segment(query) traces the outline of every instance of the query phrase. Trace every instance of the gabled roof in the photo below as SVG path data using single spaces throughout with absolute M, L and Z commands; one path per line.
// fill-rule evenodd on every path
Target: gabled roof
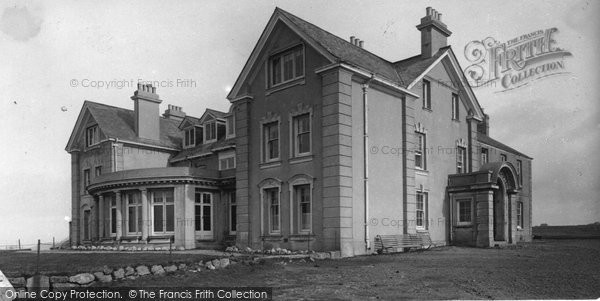
M 135 114 L 133 110 L 116 107 L 86 100 L 83 105 L 72 133 L 66 148 L 68 152 L 73 150 L 77 134 L 83 125 L 85 113 L 88 111 L 97 123 L 101 132 L 105 135 L 107 139 L 118 139 L 127 142 L 139 143 L 154 146 L 168 148 L 179 149 L 181 144 L 182 134 L 178 129 L 179 121 L 169 119 L 160 117 L 160 140 L 158 141 L 136 137 L 135 128 Z
M 459 81 L 468 96 L 475 118 L 479 119 L 483 118 L 483 113 L 477 100 L 466 79 L 450 46 L 442 48 L 430 58 L 424 58 L 419 55 L 393 63 L 378 56 L 365 49 L 353 44 L 294 15 L 279 8 L 276 8 L 253 50 L 249 58 L 236 81 L 227 98 L 232 101 L 238 97 L 243 84 L 249 76 L 251 70 L 257 62 L 268 39 L 278 22 L 282 22 L 298 35 L 333 64 L 343 64 L 358 68 L 390 82 L 402 88 L 405 93 L 413 94 L 407 90 L 413 87 L 415 82 L 446 57 L 458 75 Z
M 444 54 L 446 49 L 450 49 L 450 45 L 446 47 L 442 48 L 435 54 L 429 58 L 423 58 L 420 54 L 397 62 L 393 63 L 393 65 L 400 79 L 400 83 L 403 87 L 407 87 L 419 77 L 435 62 Z
M 205 113 L 199 118 L 199 122 L 200 124 L 204 123 L 207 117 L 210 116 L 216 119 L 224 119 L 227 115 L 228 117 L 229 113 L 227 113 L 219 111 L 212 109 L 207 108 L 205 111 Z
M 191 125 L 200 125 L 200 119 L 195 117 L 189 116 L 185 116 L 181 121 L 178 127 L 180 129 L 182 129 Z
M 477 138 L 479 142 L 483 143 L 488 145 L 508 152 L 514 154 L 522 156 L 529 159 L 534 159 L 524 154 L 490 137 L 486 135 L 481 133 L 477 133 Z

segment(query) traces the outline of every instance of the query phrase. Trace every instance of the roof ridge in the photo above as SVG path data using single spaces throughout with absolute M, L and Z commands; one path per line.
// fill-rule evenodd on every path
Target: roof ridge
M 278 7 L 276 7 L 276 12 L 277 10 L 281 11 L 284 15 L 287 15 L 295 18 L 317 28 L 322 31 L 342 41 L 358 50 L 374 56 L 390 64 L 393 64 L 393 62 L 389 60 L 384 58 L 373 52 L 359 46 L 353 44 L 347 40 L 335 34 L 334 34 L 327 30 L 321 27 L 303 19 L 297 16 Z

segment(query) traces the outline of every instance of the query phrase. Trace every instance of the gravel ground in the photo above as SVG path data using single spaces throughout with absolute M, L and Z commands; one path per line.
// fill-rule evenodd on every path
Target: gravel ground
M 168 276 L 155 276 L 140 278 L 134 281 L 112 282 L 111 286 L 146 287 L 150 286 L 207 287 L 230 286 L 271 286 L 275 299 L 284 300 L 296 299 L 315 300 L 382 299 L 387 300 L 410 299 L 596 299 L 600 296 L 600 240 L 596 239 L 581 240 L 539 240 L 532 243 L 501 249 L 487 249 L 452 247 L 437 248 L 427 251 L 387 255 L 365 256 L 336 260 L 325 260 L 313 262 L 300 260 L 267 260 L 255 265 L 236 265 L 220 271 L 182 272 Z

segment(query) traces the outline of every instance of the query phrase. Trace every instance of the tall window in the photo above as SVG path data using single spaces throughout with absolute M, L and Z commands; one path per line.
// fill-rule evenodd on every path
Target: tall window
M 287 82 L 304 76 L 304 52 L 302 46 L 298 46 L 289 50 L 271 57 L 269 61 L 269 68 L 270 72 L 269 76 L 270 80 L 270 85 L 273 86 Z
M 294 192 L 294 196 L 295 200 L 298 205 L 298 229 L 302 232 L 310 232 L 312 223 L 312 218 L 311 211 L 312 213 L 311 202 L 311 197 L 310 184 L 304 184 L 302 185 L 297 185 L 293 187 Z
M 457 202 L 457 211 L 458 219 L 457 221 L 459 225 L 462 224 L 471 224 L 472 222 L 472 214 L 471 199 L 458 199 Z
M 212 193 L 206 192 L 196 189 L 195 196 L 195 231 L 212 231 Z
M 216 122 L 215 121 L 211 121 L 209 122 L 208 122 L 204 125 L 205 133 L 204 137 L 206 142 L 209 142 L 217 139 L 216 124 Z
M 153 232 L 158 234 L 163 233 L 174 232 L 174 202 L 173 189 L 157 189 L 155 190 L 151 190 L 150 193 L 152 202 L 153 214 Z
M 195 145 L 195 140 L 196 136 L 195 131 L 195 127 L 191 127 L 191 128 L 185 130 L 184 143 L 184 147 L 191 147 Z
M 111 235 L 116 235 L 117 229 L 117 213 L 116 198 L 113 194 L 110 198 L 110 231 Z
M 99 139 L 98 126 L 96 125 L 89 127 L 86 130 L 86 147 L 89 147 L 98 143 L 99 141 Z
M 95 177 L 97 177 L 101 175 L 102 173 L 102 166 L 96 166 L 95 169 Z
M 293 131 L 294 147 L 294 153 L 296 156 L 311 153 L 311 141 L 310 139 L 311 133 L 310 114 L 308 113 L 301 115 L 293 117 L 293 125 L 294 133 Z
M 236 164 L 235 157 L 235 151 L 230 151 L 228 152 L 223 152 L 219 153 L 218 160 L 219 158 L 219 170 L 224 170 L 231 169 L 235 168 L 235 162 Z
M 524 224 L 523 215 L 523 202 L 519 202 L 521 201 L 517 202 L 517 227 L 518 229 L 522 229 Z
M 142 229 L 142 206 L 139 192 L 128 192 L 124 194 L 127 205 L 127 211 L 128 221 L 127 223 L 128 227 L 127 232 L 130 234 L 136 234 L 141 233 Z
M 235 116 L 236 115 L 232 114 L 227 117 L 227 137 L 231 137 L 235 136 Z
M 484 164 L 488 163 L 489 159 L 488 153 L 488 149 L 486 148 L 481 148 L 481 164 Z
M 90 184 L 90 169 L 85 169 L 83 172 L 83 185 L 84 185 L 83 189 L 87 194 L 87 186 L 91 185 Z
M 452 96 L 452 119 L 455 120 L 459 120 L 459 99 L 458 95 L 453 93 Z
M 500 157 L 501 157 L 501 161 L 503 162 L 507 161 L 507 157 L 506 154 L 501 154 Z
M 523 183 L 523 177 L 522 162 L 521 160 L 517 160 L 517 172 L 518 182 L 521 186 Z
M 423 108 L 426 109 L 431 109 L 431 94 L 430 83 L 429 81 L 424 79 L 422 82 L 422 86 L 423 90 L 422 92 L 423 98 Z
M 416 133 L 417 139 L 416 143 L 417 141 L 415 152 L 415 166 L 417 169 L 421 169 L 425 170 L 426 168 L 426 135 L 422 133 Z
M 264 147 L 263 145 L 264 160 L 265 162 L 272 161 L 279 159 L 279 122 L 273 122 L 264 125 L 263 132 L 263 137 Z
M 268 209 L 269 214 L 268 223 L 269 234 L 276 234 L 280 233 L 280 211 L 279 192 L 279 188 L 269 188 L 264 190 L 264 195 Z
M 237 209 L 236 196 L 236 192 L 232 190 L 229 194 L 229 224 L 230 234 L 235 234 L 237 230 Z
M 457 147 L 457 172 L 458 174 L 463 173 L 465 173 L 467 169 L 467 165 L 466 149 L 463 147 Z
M 417 229 L 426 229 L 427 219 L 426 215 L 427 205 L 427 193 L 425 192 L 417 192 L 416 197 L 416 225 Z

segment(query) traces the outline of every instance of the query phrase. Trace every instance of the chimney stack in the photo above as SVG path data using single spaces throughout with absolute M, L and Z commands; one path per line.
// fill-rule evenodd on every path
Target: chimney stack
M 140 138 L 142 138 L 159 141 L 160 137 L 160 119 L 159 106 L 162 101 L 156 93 L 156 87 L 154 87 L 150 84 L 146 84 L 138 83 L 137 90 L 131 98 L 134 102 L 134 123 L 136 135 Z
M 422 58 L 428 58 L 433 56 L 441 48 L 447 46 L 447 38 L 452 34 L 441 20 L 442 14 L 437 12 L 436 10 L 430 7 L 426 7 L 426 16 L 421 19 L 421 23 L 415 27 L 421 31 L 421 54 Z
M 166 118 L 180 121 L 184 119 L 186 115 L 186 113 L 182 111 L 182 108 L 178 106 L 170 105 L 169 103 L 168 108 L 164 113 L 163 116 Z

